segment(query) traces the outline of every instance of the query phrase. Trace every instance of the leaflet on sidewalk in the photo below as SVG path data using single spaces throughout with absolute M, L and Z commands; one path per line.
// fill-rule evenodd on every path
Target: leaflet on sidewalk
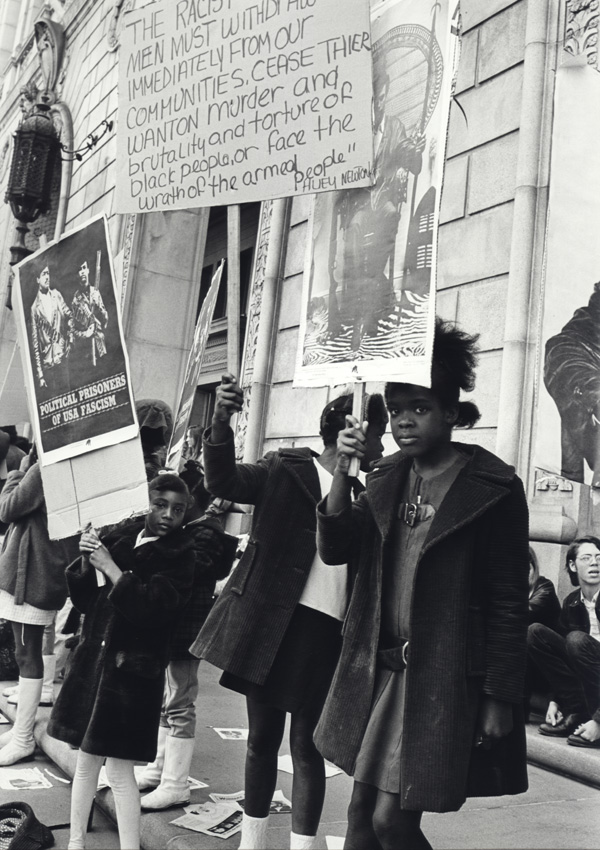
M 52 783 L 48 780 L 38 768 L 24 768 L 2 767 L 0 770 L 0 789 L 5 791 L 20 792 L 24 791 L 48 789 L 53 787 Z
M 279 814 L 292 813 L 291 803 L 284 795 L 282 790 L 278 789 L 274 793 L 270 806 L 270 814 Z M 243 809 L 245 809 L 245 791 L 241 791 L 227 794 L 213 792 L 208 795 L 214 802 L 219 803 L 235 802 Z M 186 807 L 185 812 L 194 807 Z
M 214 731 L 224 740 L 248 740 L 248 728 L 221 728 L 213 727 Z
M 226 839 L 230 837 L 241 830 L 242 814 L 242 809 L 237 802 L 216 802 L 212 800 L 186 807 L 186 814 L 172 821 L 171 824 L 219 838 Z

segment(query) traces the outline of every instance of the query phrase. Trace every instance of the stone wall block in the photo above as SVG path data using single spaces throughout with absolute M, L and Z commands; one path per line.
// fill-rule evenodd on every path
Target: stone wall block
M 507 274 L 509 269 L 510 251 L 513 217 L 513 203 L 508 203 L 473 216 L 446 224 L 440 227 L 438 249 L 438 290 L 472 281 Z
M 460 103 L 466 115 L 467 121 L 458 106 L 453 105 L 451 109 L 447 156 L 450 158 L 458 154 L 475 148 L 518 129 L 520 121 L 523 66 L 517 65 L 504 73 L 475 88 L 468 91 L 459 96 Z
M 446 161 L 440 211 L 440 224 L 464 217 L 466 210 L 467 184 L 469 169 L 469 155 Z
M 284 280 L 281 287 L 279 315 L 279 330 L 298 326 L 301 319 L 301 302 L 303 282 L 303 275 L 299 274 Z
M 277 337 L 274 360 L 272 379 L 273 384 L 292 381 L 294 376 L 299 338 L 299 333 L 298 328 L 291 328 L 278 333 Z
M 516 4 L 520 0 L 461 0 L 461 11 L 463 27 L 463 32 L 467 32 L 474 27 L 491 18 L 500 12 Z
M 504 12 L 493 17 L 480 28 L 480 44 L 478 74 L 478 82 L 482 83 L 487 79 L 522 61 L 524 53 L 527 5 L 524 1 L 510 7 Z
M 471 157 L 467 212 L 471 214 L 513 199 L 515 194 L 519 137 L 519 133 L 516 132 L 500 138 L 472 152 Z

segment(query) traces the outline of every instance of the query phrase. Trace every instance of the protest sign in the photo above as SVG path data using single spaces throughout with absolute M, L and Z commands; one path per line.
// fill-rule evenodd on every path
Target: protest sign
M 39 458 L 43 466 L 134 438 L 138 432 L 131 389 L 128 363 L 115 291 L 106 220 L 102 215 L 34 253 L 17 266 L 14 290 L 15 315 L 32 422 Z
M 204 300 L 197 320 L 193 343 L 187 362 L 183 386 L 180 395 L 172 434 L 167 453 L 166 466 L 172 469 L 178 469 L 182 454 L 183 447 L 201 370 L 205 350 L 223 271 L 225 261 L 222 260 L 213 276 L 209 290 Z
M 120 212 L 140 212 L 233 204 L 338 189 L 345 185 L 364 186 L 372 183 L 371 82 L 371 53 L 368 0 L 208 0 L 160 0 L 124 14 L 119 61 L 119 116 L 117 134 L 116 209 Z
M 369 188 L 350 188 L 316 196 L 313 207 L 304 278 L 300 339 L 294 382 L 295 386 L 317 386 L 341 384 L 353 380 L 401 380 L 428 386 L 434 326 L 437 228 L 456 39 L 451 36 L 450 7 L 455 8 L 455 0 L 431 3 L 420 0 L 390 0 L 372 4 L 371 29 L 373 44 L 374 130 L 374 185 Z

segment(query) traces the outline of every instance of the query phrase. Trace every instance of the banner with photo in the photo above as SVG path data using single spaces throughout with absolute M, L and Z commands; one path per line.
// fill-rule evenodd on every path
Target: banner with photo
M 365 188 L 352 188 L 316 196 L 314 200 L 304 279 L 300 340 L 294 383 L 297 387 L 340 384 L 350 380 L 402 380 L 429 386 L 435 307 L 436 243 L 450 98 L 456 44 L 451 17 L 457 1 L 387 0 L 371 5 L 371 29 L 373 56 L 374 186 Z
M 101 215 L 25 259 L 16 267 L 15 292 L 15 313 L 34 433 L 41 463 L 46 465 L 131 439 L 138 433 L 127 358 L 114 282 L 106 218 Z
M 221 261 L 213 276 L 210 287 L 201 307 L 196 326 L 192 347 L 188 358 L 183 386 L 180 395 L 172 435 L 167 452 L 166 467 L 177 470 L 182 457 L 182 453 L 187 430 L 202 367 L 202 363 L 222 277 L 225 260 Z
M 600 74 L 580 57 L 580 64 L 573 60 L 558 69 L 556 78 L 546 253 L 541 350 L 541 376 L 536 407 L 535 464 L 538 468 L 578 482 L 600 486 L 600 257 L 597 247 L 600 216 L 600 158 L 597 153 L 600 134 Z

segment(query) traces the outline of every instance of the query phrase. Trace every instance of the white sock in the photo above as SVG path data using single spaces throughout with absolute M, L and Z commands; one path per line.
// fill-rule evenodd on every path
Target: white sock
M 129 850 L 140 850 L 140 796 L 134 773 L 134 761 L 114 758 L 108 758 L 106 762 L 107 777 L 114 796 L 117 819 L 120 847 Z
M 75 774 L 73 778 L 71 802 L 71 813 L 70 834 L 68 848 L 72 850 L 78 850 L 85 847 L 85 841 L 90 812 L 97 789 L 98 778 L 103 761 L 103 757 L 89 754 L 79 750 L 78 754 Z
M 316 843 L 316 835 L 310 836 L 299 834 L 292 831 L 290 834 L 290 850 L 314 850 Z
M 262 818 L 256 818 L 248 815 L 244 812 L 242 819 L 242 827 L 241 838 L 239 846 L 240 850 L 264 850 L 266 847 L 266 839 L 269 816 Z

